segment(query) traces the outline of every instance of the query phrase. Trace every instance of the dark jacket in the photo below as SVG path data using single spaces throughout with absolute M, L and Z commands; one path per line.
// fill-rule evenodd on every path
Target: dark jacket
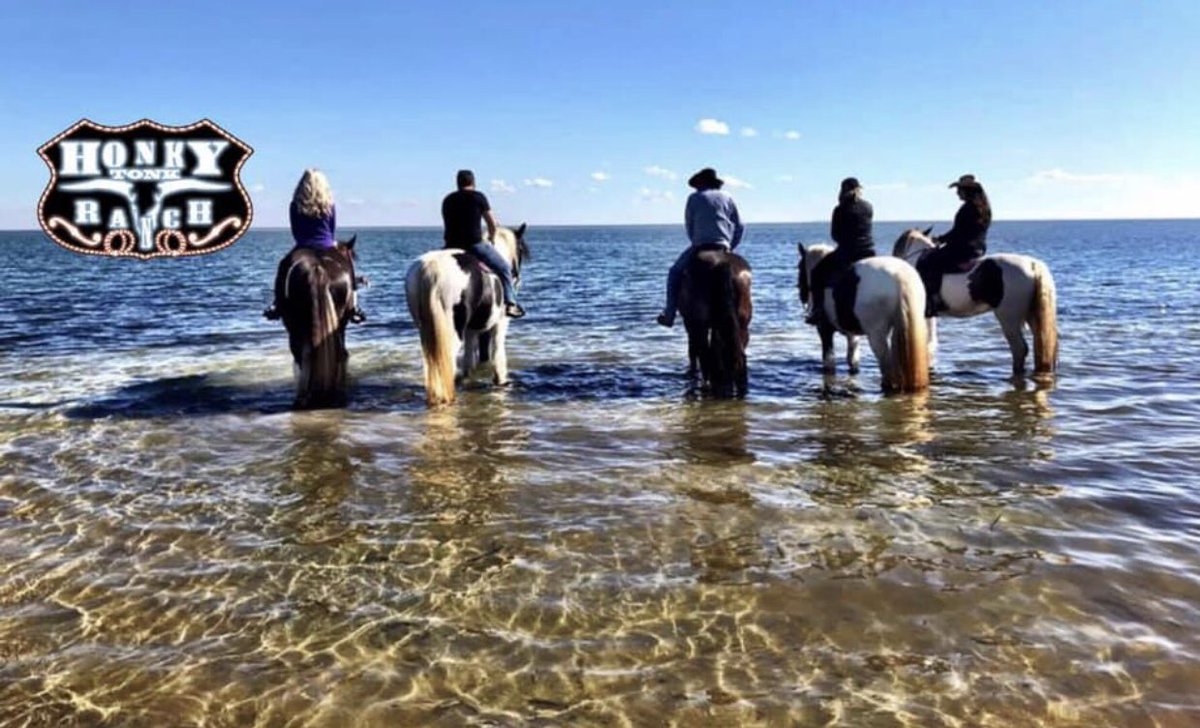
M 955 215 L 952 229 L 936 239 L 949 250 L 970 257 L 983 256 L 986 252 L 986 236 L 990 221 L 990 209 L 978 207 L 975 202 L 969 200 L 964 202 Z
M 868 202 L 855 196 L 850 196 L 840 201 L 832 213 L 831 230 L 831 237 L 837 244 L 838 256 L 867 257 L 874 255 L 874 247 L 872 233 L 873 209 Z

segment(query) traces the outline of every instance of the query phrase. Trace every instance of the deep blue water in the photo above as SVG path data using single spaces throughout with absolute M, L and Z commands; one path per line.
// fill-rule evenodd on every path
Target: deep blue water
M 821 377 L 817 335 L 803 324 L 795 289 L 795 243 L 823 240 L 824 224 L 751 225 L 741 251 L 754 268 L 749 397 L 743 402 L 702 402 L 686 396 L 684 332 L 654 326 L 666 269 L 684 243 L 673 227 L 530 227 L 522 299 L 530 314 L 509 331 L 513 387 L 498 391 L 479 381 L 452 408 L 428 413 L 421 398 L 419 349 L 402 294 L 406 265 L 438 242 L 438 230 L 357 230 L 360 269 L 374 284 L 361 295 L 371 320 L 348 333 L 354 386 L 347 411 L 290 413 L 290 361 L 281 327 L 260 318 L 288 233 L 261 230 L 212 257 L 143 262 L 74 256 L 33 232 L 0 233 L 0 656 L 0 717 L 80 724 L 269 723 L 304 713 L 314 725 L 366 721 L 529 724 L 682 721 L 905 723 L 1175 724 L 1200 722 L 1200 478 L 1200 288 L 1195 283 L 1200 221 L 997 222 L 988 247 L 1042 258 L 1058 286 L 1061 368 L 1052 383 L 1010 379 L 1008 350 L 992 317 L 943 322 L 933 387 L 926 396 L 882 397 L 869 349 L 860 376 Z M 880 223 L 875 235 L 885 253 L 906 224 Z

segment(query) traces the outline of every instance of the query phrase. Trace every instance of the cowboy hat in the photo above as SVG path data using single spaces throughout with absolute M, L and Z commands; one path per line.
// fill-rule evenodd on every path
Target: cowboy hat
M 719 188 L 724 185 L 724 181 L 720 179 L 714 169 L 710 167 L 706 167 L 694 174 L 688 181 L 688 185 L 697 190 L 713 188 Z
M 974 175 L 968 174 L 963 174 L 957 181 L 953 182 L 948 185 L 949 188 L 962 187 L 970 188 L 979 187 L 980 183 L 976 179 Z

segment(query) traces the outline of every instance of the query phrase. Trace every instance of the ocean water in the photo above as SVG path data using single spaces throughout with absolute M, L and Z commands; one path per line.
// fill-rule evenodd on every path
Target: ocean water
M 932 390 L 919 396 L 884 396 L 867 346 L 861 375 L 821 376 L 816 333 L 803 325 L 795 290 L 795 241 L 821 241 L 824 225 L 751 225 L 742 251 L 755 270 L 749 397 L 720 403 L 687 396 L 684 332 L 654 326 L 665 270 L 683 244 L 676 227 L 532 227 L 522 298 L 531 314 L 510 329 L 511 387 L 472 383 L 454 406 L 429 412 L 423 405 L 418 344 L 403 299 L 403 273 L 414 256 L 438 243 L 436 230 L 359 230 L 360 268 L 375 284 L 362 294 L 371 321 L 349 331 L 352 401 L 345 410 L 291 413 L 291 364 L 281 326 L 260 319 L 287 233 L 258 231 L 217 256 L 145 263 L 76 257 L 34 233 L 0 233 L 0 725 L 10 726 L 783 725 L 1200 725 L 1200 288 L 1196 284 L 1200 221 L 996 223 L 990 249 L 1040 256 L 1057 277 L 1062 369 L 1052 381 L 1012 380 L 1008 350 L 992 317 L 944 321 Z M 880 223 L 876 236 L 884 253 L 904 226 Z

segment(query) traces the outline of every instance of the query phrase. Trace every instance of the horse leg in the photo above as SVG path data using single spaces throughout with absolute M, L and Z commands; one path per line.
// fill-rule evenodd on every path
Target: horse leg
M 877 327 L 867 331 L 868 341 L 879 366 L 881 374 L 881 380 L 883 391 L 891 391 L 896 388 L 897 383 L 895 375 L 892 369 L 892 358 L 888 335 L 889 331 L 886 327 Z
M 499 386 L 508 385 L 508 367 L 506 349 L 506 337 L 509 320 L 506 316 L 501 318 L 491 336 L 491 357 L 494 369 L 494 383 Z
M 935 362 L 938 345 L 937 328 L 937 317 L 926 318 L 928 333 L 928 353 L 931 370 Z
M 465 380 L 470 378 L 478 358 L 478 334 L 468 328 L 463 335 L 463 342 L 459 358 L 459 371 L 456 377 L 456 383 L 460 383 Z
M 829 374 L 835 373 L 836 365 L 834 343 L 834 329 L 823 320 L 818 324 L 818 331 L 822 348 L 822 368 L 824 373 Z
M 1002 309 L 995 309 L 995 315 L 1001 326 L 1004 335 L 1009 345 L 1012 356 L 1013 375 L 1018 378 L 1024 375 L 1025 362 L 1028 352 L 1028 347 L 1023 335 L 1024 322 L 1022 318 Z
M 700 340 L 701 334 L 698 325 L 688 322 L 685 318 L 685 327 L 688 338 L 688 356 L 689 364 L 687 372 L 687 377 L 694 382 L 702 373 L 703 346 Z
M 859 337 L 852 334 L 846 335 L 847 345 L 847 352 L 846 357 L 849 373 L 853 375 L 859 374 L 860 365 Z

